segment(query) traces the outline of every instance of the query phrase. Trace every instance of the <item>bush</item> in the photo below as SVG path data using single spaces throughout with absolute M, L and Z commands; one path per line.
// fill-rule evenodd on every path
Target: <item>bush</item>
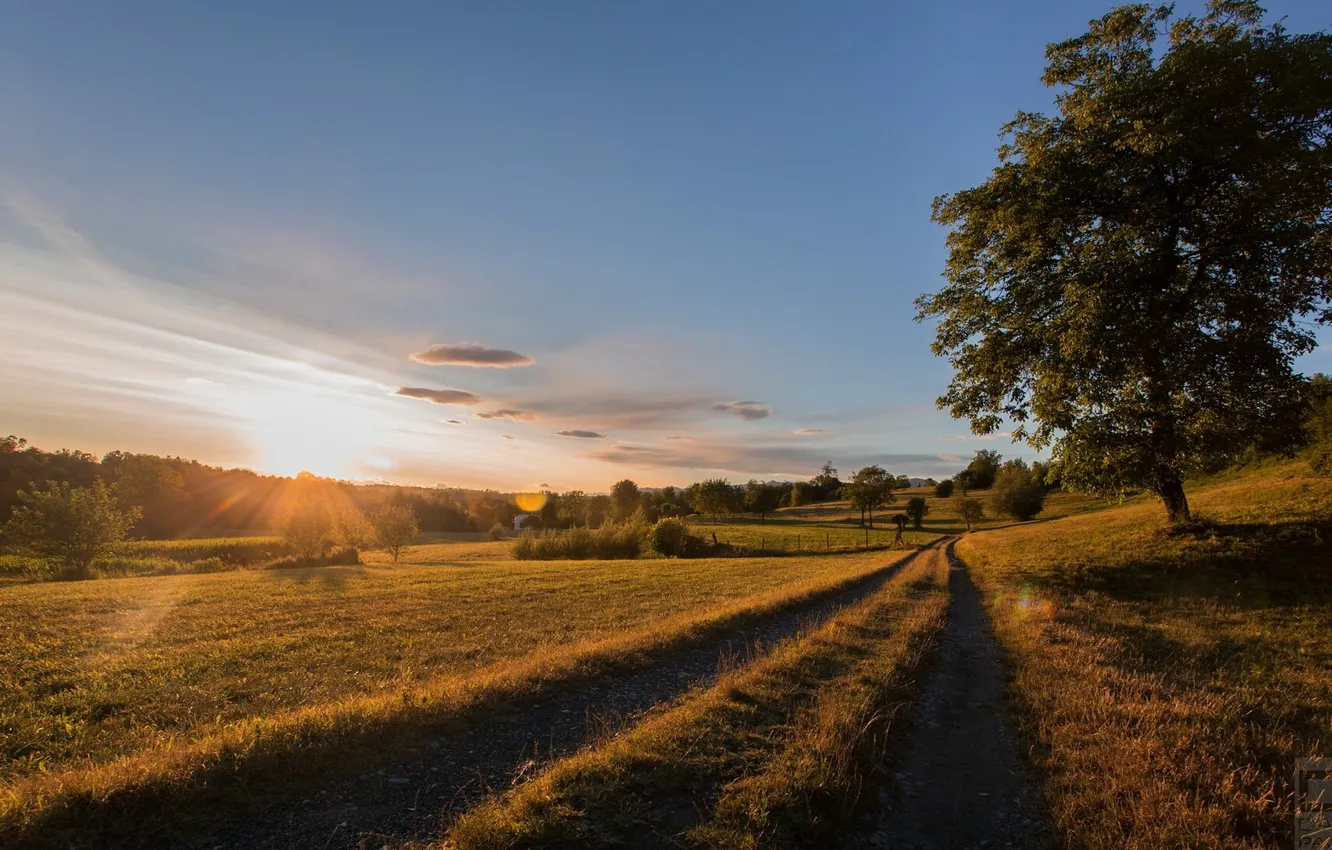
M 488 538 L 493 541 L 498 541 L 504 539 L 505 535 L 505 527 L 498 522 L 495 522 L 491 527 L 487 533 Z
M 305 500 L 278 516 L 273 523 L 274 532 L 280 536 L 299 561 L 316 561 L 322 558 L 335 543 L 335 526 L 333 518 L 326 507 L 311 500 Z
M 949 498 L 953 495 L 954 487 L 954 482 L 950 479 L 939 482 L 936 485 L 934 491 L 935 496 L 939 498 Z
M 650 535 L 650 528 L 643 523 L 630 521 L 619 523 L 607 523 L 595 529 L 577 526 L 565 532 L 554 530 L 524 532 L 516 542 L 513 549 L 514 557 L 521 560 L 613 560 L 638 558 L 642 553 L 645 539 Z
M 70 488 L 67 483 L 50 482 L 46 490 L 18 493 L 19 504 L 4 528 L 4 536 L 21 549 L 57 561 L 63 578 L 81 579 L 90 577 L 93 562 L 114 553 L 140 514 L 140 508 L 119 509 L 112 490 L 97 479 L 92 488 Z
M 1002 469 L 995 481 L 992 503 L 996 510 L 1020 521 L 1026 521 L 1035 517 L 1043 508 L 1045 493 L 1044 487 L 1031 484 L 1031 474 L 1024 464 L 1018 463 Z
M 649 546 L 651 550 L 665 557 L 681 557 L 691 550 L 696 550 L 702 547 L 703 541 L 690 533 L 687 525 L 681 519 L 669 518 L 658 521 L 652 528 L 648 537 Z
M 918 530 L 922 528 L 923 517 L 928 513 L 928 506 L 924 497 L 912 497 L 907 502 L 905 506 L 904 512 L 911 522 L 914 528 Z

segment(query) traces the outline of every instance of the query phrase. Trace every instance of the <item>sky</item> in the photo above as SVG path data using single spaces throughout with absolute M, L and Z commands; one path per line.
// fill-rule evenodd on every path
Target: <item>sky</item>
M 1053 93 L 1039 84 L 1045 44 L 1078 35 L 1111 4 L 1066 0 L 1006 2 L 737 2 L 236 3 L 19 1 L 7 3 L 0 39 L 0 429 L 40 446 L 182 455 L 225 466 L 423 485 L 604 490 L 624 476 L 650 487 L 721 476 L 736 480 L 808 477 L 827 459 L 843 471 L 878 462 L 897 474 L 945 477 L 980 447 L 1033 458 L 1003 436 L 977 437 L 934 405 L 950 378 L 948 363 L 929 354 L 932 327 L 914 322 L 913 299 L 940 286 L 945 232 L 928 220 L 932 198 L 982 182 L 996 163 L 997 129 L 1019 110 L 1049 111 Z M 1267 3 L 1296 32 L 1332 27 L 1332 8 L 1313 0 Z M 1332 372 L 1322 348 L 1300 367 Z

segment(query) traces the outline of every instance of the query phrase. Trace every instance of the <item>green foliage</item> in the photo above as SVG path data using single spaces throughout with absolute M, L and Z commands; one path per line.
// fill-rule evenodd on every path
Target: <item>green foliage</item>
M 974 489 L 987 489 L 992 486 L 999 470 L 1002 455 L 996 451 L 990 450 L 978 450 L 966 469 L 966 475 L 967 487 Z
M 618 520 L 626 519 L 639 509 L 641 502 L 640 490 L 635 482 L 629 479 L 624 479 L 617 482 L 612 486 L 610 496 L 612 504 L 613 516 Z
M 502 540 L 505 536 L 505 527 L 498 522 L 495 522 L 490 528 L 487 533 L 488 540 L 496 541 Z
M 994 484 L 991 503 L 997 511 L 1021 521 L 1031 520 L 1044 508 L 1045 490 L 1043 486 L 1032 483 L 1032 472 L 1022 460 L 1016 459 L 1006 463 L 999 472 Z
M 706 548 L 705 542 L 700 538 L 690 533 L 688 525 L 676 517 L 659 520 L 652 528 L 648 536 L 648 544 L 651 550 L 665 557 L 686 557 L 699 554 Z
M 613 560 L 638 558 L 642 553 L 645 541 L 651 534 L 650 527 L 640 522 L 608 522 L 594 529 L 583 526 L 576 526 L 566 531 L 552 530 L 524 532 L 514 544 L 513 553 L 517 560 Z M 661 522 L 678 522 L 678 520 L 664 520 Z
M 751 478 L 746 486 L 744 494 L 744 505 L 746 510 L 760 517 L 761 522 L 765 520 L 766 516 L 780 508 L 782 497 L 782 490 L 780 486 L 765 484 Z
M 935 486 L 934 493 L 936 497 L 945 499 L 952 496 L 954 489 L 954 482 L 950 479 L 938 482 Z
M 918 530 L 922 529 L 923 518 L 927 515 L 929 510 L 926 498 L 917 496 L 918 497 L 912 497 L 905 503 L 904 512 L 911 522 L 914 528 Z
M 113 490 L 97 479 L 90 488 L 71 488 L 68 484 L 51 482 L 45 490 L 19 494 L 19 504 L 4 527 L 4 537 L 18 548 L 59 561 L 66 577 L 79 579 L 89 577 L 94 560 L 113 554 L 141 513 L 137 507 L 122 508 L 117 505 Z
M 405 506 L 386 505 L 371 516 L 370 520 L 376 544 L 388 554 L 394 563 L 398 562 L 403 551 L 419 539 L 420 532 L 416 517 L 413 511 Z
M 968 533 L 972 530 L 974 524 L 984 518 L 984 511 L 982 503 L 976 499 L 959 494 L 951 498 L 951 505 L 960 518 L 964 520 Z
M 1282 448 L 1297 440 L 1299 379 L 1291 363 L 1315 346 L 1314 324 L 1327 322 L 1332 245 L 1332 90 L 1332 34 L 1292 35 L 1279 26 L 1264 27 L 1260 6 L 1241 0 L 1211 0 L 1203 17 L 1170 18 L 1173 7 L 1123 6 L 1098 20 L 1085 35 L 1048 47 L 1044 83 L 1057 89 L 1057 114 L 1020 113 L 1005 127 L 999 165 L 983 185 L 936 199 L 933 219 L 949 229 L 945 288 L 918 300 L 919 319 L 939 318 L 933 350 L 950 359 L 956 375 L 939 403 L 984 435 L 1014 421 L 1014 438 L 1053 448 L 1067 486 L 1110 494 L 1148 487 L 1162 499 L 1171 522 L 1190 519 L 1182 480 L 1229 462 L 1252 446 Z
M 809 484 L 812 491 L 812 501 L 824 501 L 838 498 L 844 483 L 838 478 L 838 471 L 829 460 L 822 466 L 819 474 L 812 478 Z
M 711 516 L 715 524 L 718 516 L 724 514 L 728 515 L 742 512 L 744 508 L 744 492 L 740 487 L 733 485 L 726 479 L 708 479 L 690 486 L 689 501 L 698 513 Z
M 799 507 L 809 503 L 810 499 L 810 486 L 802 482 L 795 482 L 791 484 L 787 500 L 787 504 L 792 507 Z
M 274 533 L 281 537 L 297 559 L 314 561 L 328 553 L 335 541 L 335 529 L 334 520 L 326 505 L 313 499 L 306 498 L 300 500 L 276 517 L 273 527 Z
M 843 496 L 850 501 L 851 505 L 862 513 L 862 526 L 864 522 L 864 514 L 868 511 L 871 527 L 873 523 L 873 510 L 885 504 L 891 504 L 894 500 L 892 490 L 898 480 L 878 465 L 871 465 L 858 470 L 854 475 L 852 481 L 843 486 Z

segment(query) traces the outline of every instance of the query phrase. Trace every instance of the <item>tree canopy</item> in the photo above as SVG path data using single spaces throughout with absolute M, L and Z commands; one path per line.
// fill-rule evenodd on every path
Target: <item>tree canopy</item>
M 1332 35 L 1288 33 L 1281 25 L 1264 26 L 1261 7 L 1249 0 L 1212 0 L 1201 17 L 1174 17 L 1170 6 L 1126 5 L 1093 22 L 1086 34 L 1048 47 L 1044 83 L 1056 89 L 1057 114 L 1020 113 L 1005 127 L 999 165 L 982 185 L 936 199 L 933 218 L 950 230 L 944 288 L 917 301 L 919 320 L 939 318 L 933 350 L 951 361 L 956 375 L 939 403 L 982 435 L 1014 422 L 1013 436 L 1038 448 L 1052 446 L 1066 486 L 1112 493 L 1147 487 L 1161 498 L 1172 522 L 1190 519 L 1183 478 L 1225 463 L 1253 445 L 1277 448 L 1298 437 L 1300 383 L 1292 360 L 1315 347 L 1314 325 L 1328 322 L 1332 245 Z

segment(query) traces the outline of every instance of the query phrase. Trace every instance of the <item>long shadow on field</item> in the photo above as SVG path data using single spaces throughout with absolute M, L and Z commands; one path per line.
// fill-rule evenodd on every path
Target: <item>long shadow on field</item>
M 404 761 L 402 752 L 362 771 L 357 779 L 333 784 L 284 811 L 275 811 L 263 820 L 197 845 L 249 848 L 279 848 L 311 846 L 355 847 L 371 836 L 376 839 L 435 838 L 447 820 L 495 790 L 502 790 L 526 778 L 548 762 L 576 751 L 590 740 L 601 738 L 637 722 L 645 711 L 678 697 L 691 688 L 711 683 L 719 673 L 753 657 L 756 652 L 794 634 L 810 630 L 842 608 L 876 591 L 917 556 L 913 555 L 850 586 L 692 647 L 642 658 L 618 677 L 613 674 L 562 683 L 561 693 L 540 694 L 492 709 L 469 728 L 457 728 L 453 735 L 432 740 Z
M 317 731 L 295 751 L 230 752 L 199 767 L 186 785 L 140 786 L 103 795 L 84 795 L 43 811 L 34 822 L 0 828 L 0 845 L 7 847 L 105 847 L 350 848 L 370 839 L 435 838 L 442 822 L 495 789 L 504 789 L 554 758 L 569 754 L 588 741 L 632 724 L 644 711 L 716 678 L 720 667 L 752 656 L 755 650 L 809 628 L 882 586 L 917 556 L 913 555 L 849 584 L 768 615 L 738 618 L 727 625 L 606 666 L 590 665 L 499 703 L 482 701 L 463 711 L 441 712 L 422 721 L 419 711 L 409 721 L 386 719 Z
M 1121 563 L 1110 565 L 1071 562 L 1024 575 L 1024 580 L 1035 589 L 1060 594 L 1099 593 L 1118 601 L 1213 600 L 1248 609 L 1305 605 L 1332 597 L 1332 523 L 1290 521 L 1269 523 L 1203 523 L 1178 533 L 1165 529 L 1142 532 L 1138 542 L 1126 542 L 1136 553 Z M 1161 545 L 1168 540 L 1179 545 Z

